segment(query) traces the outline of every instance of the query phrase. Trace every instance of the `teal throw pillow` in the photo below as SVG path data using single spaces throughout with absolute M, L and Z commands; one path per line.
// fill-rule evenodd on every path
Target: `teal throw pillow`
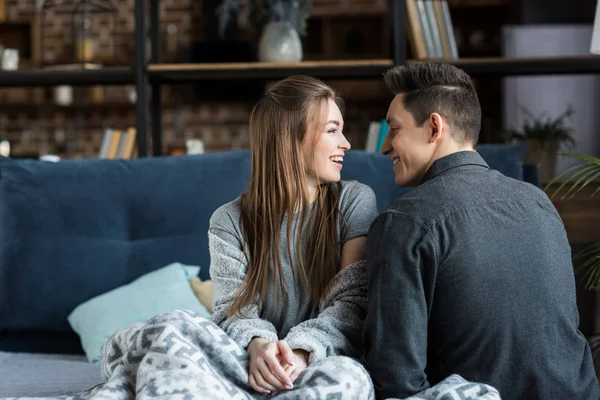
M 102 345 L 116 332 L 120 329 L 135 323 L 147 320 L 158 314 L 175 309 L 187 309 L 207 318 L 212 317 L 195 295 L 189 283 L 189 279 L 198 275 L 200 268 L 177 263 L 173 263 L 146 274 L 126 285 L 117 288 L 93 298 L 77 306 L 68 317 L 68 321 L 72 328 L 79 336 L 87 358 L 91 362 L 98 362 Z

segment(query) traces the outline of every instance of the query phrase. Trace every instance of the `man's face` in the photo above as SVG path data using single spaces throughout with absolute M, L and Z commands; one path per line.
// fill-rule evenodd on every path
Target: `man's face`
M 390 156 L 394 164 L 395 182 L 398 186 L 417 186 L 432 163 L 436 145 L 431 142 L 432 132 L 432 124 L 428 119 L 420 127 L 416 125 L 413 115 L 404 108 L 403 95 L 398 93 L 390 104 L 387 115 L 387 120 L 389 127 L 388 133 L 382 146 L 381 153 Z

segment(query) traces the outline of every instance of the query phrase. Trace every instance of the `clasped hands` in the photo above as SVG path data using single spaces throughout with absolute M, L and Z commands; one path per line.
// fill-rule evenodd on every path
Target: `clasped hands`
M 283 390 L 293 388 L 293 384 L 301 372 L 305 370 L 308 364 L 308 359 L 309 353 L 301 349 L 293 350 L 290 348 L 286 341 L 282 340 L 275 342 L 270 342 L 261 338 L 254 338 L 250 343 L 247 349 L 250 358 L 249 375 L 249 383 L 251 387 L 260 393 L 267 395 Z

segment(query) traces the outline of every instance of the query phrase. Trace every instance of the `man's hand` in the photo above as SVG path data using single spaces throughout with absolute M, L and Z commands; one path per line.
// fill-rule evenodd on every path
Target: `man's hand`
M 250 386 L 260 393 L 267 394 L 285 389 L 293 389 L 291 377 L 284 369 L 282 365 L 290 366 L 294 366 L 297 361 L 297 356 L 292 351 L 287 343 L 282 340 L 275 342 L 270 342 L 261 338 L 254 338 L 248 346 L 247 350 L 250 359 L 249 374 L 249 382 Z
M 285 365 L 284 370 L 289 377 L 289 378 L 293 384 L 300 374 L 307 368 L 309 359 L 309 354 L 311 354 L 306 351 L 301 349 L 297 349 L 293 351 L 292 360 L 294 364 L 289 364 L 282 360 L 282 365 Z

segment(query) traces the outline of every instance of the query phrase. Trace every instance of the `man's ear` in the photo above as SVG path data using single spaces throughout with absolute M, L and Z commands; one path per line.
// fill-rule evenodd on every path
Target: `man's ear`
M 429 118 L 430 126 L 431 128 L 430 143 L 434 143 L 441 139 L 442 135 L 444 132 L 444 123 L 443 119 L 440 114 L 436 113 L 432 113 Z

